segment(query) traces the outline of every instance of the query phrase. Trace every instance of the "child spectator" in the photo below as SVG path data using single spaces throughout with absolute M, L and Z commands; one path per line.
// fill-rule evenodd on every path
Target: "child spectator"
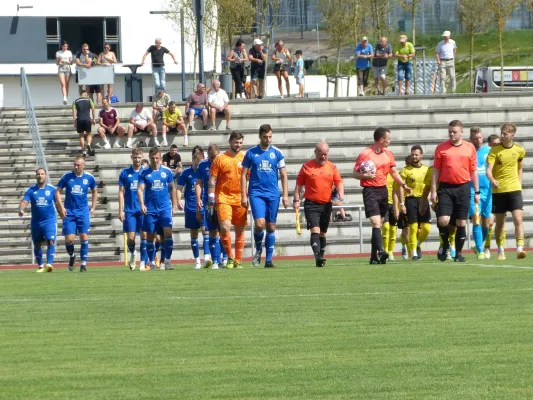
M 296 84 L 299 85 L 299 95 L 295 96 L 295 97 L 299 98 L 303 98 L 304 96 L 304 69 L 303 54 L 302 50 L 297 50 L 295 53 L 296 60 L 295 67 L 295 74 Z

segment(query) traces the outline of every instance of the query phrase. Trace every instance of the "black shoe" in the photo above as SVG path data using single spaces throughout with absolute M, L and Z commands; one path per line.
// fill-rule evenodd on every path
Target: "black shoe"
M 420 256 L 416 255 L 418 256 L 413 256 L 411 260 L 413 261 L 417 261 L 420 260 Z
M 417 246 L 417 254 L 418 260 L 421 260 L 422 258 L 422 254 L 421 247 L 419 246 Z
M 318 258 L 317 260 L 316 258 L 316 267 L 320 267 L 319 268 L 327 266 L 326 265 L 326 260 L 322 258 Z
M 389 257 L 389 254 L 385 251 L 378 251 L 378 257 L 380 264 L 385 264 Z
M 93 154 L 93 150 L 90 144 L 87 144 L 86 147 L 86 151 L 89 156 L 92 156 Z
M 271 262 L 265 262 L 265 264 L 264 268 L 276 268 L 278 267 Z
M 88 156 L 87 155 L 86 151 L 84 151 L 82 152 L 82 156 L 84 159 Z
M 456 256 L 454 260 L 456 262 L 465 262 L 467 261 L 465 257 L 463 257 L 461 253 L 456 253 Z
M 87 269 L 85 265 L 81 265 L 80 268 L 80 272 L 87 272 Z
M 76 255 L 74 255 L 71 257 L 70 258 L 68 267 L 69 271 L 73 271 L 74 269 L 76 257 Z
M 376 259 L 370 259 L 370 260 L 369 264 L 371 265 L 375 265 L 380 264 L 380 261 Z
M 447 259 L 447 254 L 448 248 L 440 247 L 439 247 L 437 255 L 439 260 L 442 262 L 445 262 Z

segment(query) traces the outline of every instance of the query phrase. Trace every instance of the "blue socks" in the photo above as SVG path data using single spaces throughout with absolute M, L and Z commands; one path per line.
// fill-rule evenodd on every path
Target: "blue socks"
M 53 265 L 55 253 L 55 243 L 48 245 L 46 256 L 47 262 L 47 264 Z
M 204 259 L 206 255 L 210 255 L 210 246 L 209 237 L 206 233 L 206 235 L 203 235 L 203 247 Z
M 259 232 L 258 232 L 254 230 L 254 237 L 255 247 L 257 252 L 262 252 L 263 244 L 262 244 L 264 236 L 264 232 L 263 230 Z
M 475 243 L 476 249 L 479 253 L 483 252 L 483 246 L 484 242 L 483 237 L 481 225 L 472 225 L 472 229 L 473 237 Z
M 80 255 L 81 263 L 82 265 L 86 264 L 88 258 L 89 248 L 89 241 L 87 240 L 80 242 Z
M 42 248 L 40 247 L 34 247 L 34 255 L 36 260 L 36 264 L 39 266 L 43 265 L 43 257 Z
M 221 263 L 220 254 L 221 252 L 220 241 L 218 237 L 211 237 L 210 235 L 209 239 L 209 243 L 210 251 L 212 257 L 213 263 Z
M 134 254 L 135 252 L 135 241 L 132 241 L 128 240 L 127 243 L 128 250 L 130 254 Z
M 199 258 L 199 247 L 198 238 L 191 238 L 190 241 L 191 247 L 193 254 L 194 259 Z M 166 245 L 166 240 L 165 243 Z
M 145 239 L 141 239 L 140 246 L 140 259 L 142 262 L 146 263 L 148 262 L 147 245 L 147 240 Z
M 154 243 L 152 242 L 147 241 L 147 248 L 146 246 L 147 255 L 149 262 L 151 262 L 155 260 L 155 256 Z
M 275 243 L 276 239 L 275 235 L 275 231 L 271 232 L 267 232 L 266 237 L 265 243 L 266 251 L 266 262 L 272 262 L 272 258 L 274 253 L 275 247 Z
M 73 257 L 74 255 L 74 244 L 72 243 L 67 243 L 65 244 L 66 250 L 67 252 L 70 257 Z
M 173 249 L 173 240 L 172 236 L 168 237 L 165 237 L 164 247 L 165 257 L 165 261 L 170 260 L 171 260 L 172 253 Z

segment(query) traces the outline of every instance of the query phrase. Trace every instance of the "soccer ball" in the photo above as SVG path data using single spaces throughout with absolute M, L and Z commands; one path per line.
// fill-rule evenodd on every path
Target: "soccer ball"
M 376 167 L 373 161 L 369 160 L 366 160 L 361 163 L 359 167 L 359 172 L 363 174 L 369 174 L 367 173 L 374 174 L 375 174 L 376 170 Z

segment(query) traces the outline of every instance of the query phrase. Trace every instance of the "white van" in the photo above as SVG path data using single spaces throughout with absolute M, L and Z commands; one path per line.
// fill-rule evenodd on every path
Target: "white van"
M 504 85 L 504 91 L 533 91 L 533 67 L 504 67 L 504 75 L 503 79 Z M 501 85 L 501 67 L 478 67 L 476 70 L 475 93 L 487 93 L 500 91 Z

